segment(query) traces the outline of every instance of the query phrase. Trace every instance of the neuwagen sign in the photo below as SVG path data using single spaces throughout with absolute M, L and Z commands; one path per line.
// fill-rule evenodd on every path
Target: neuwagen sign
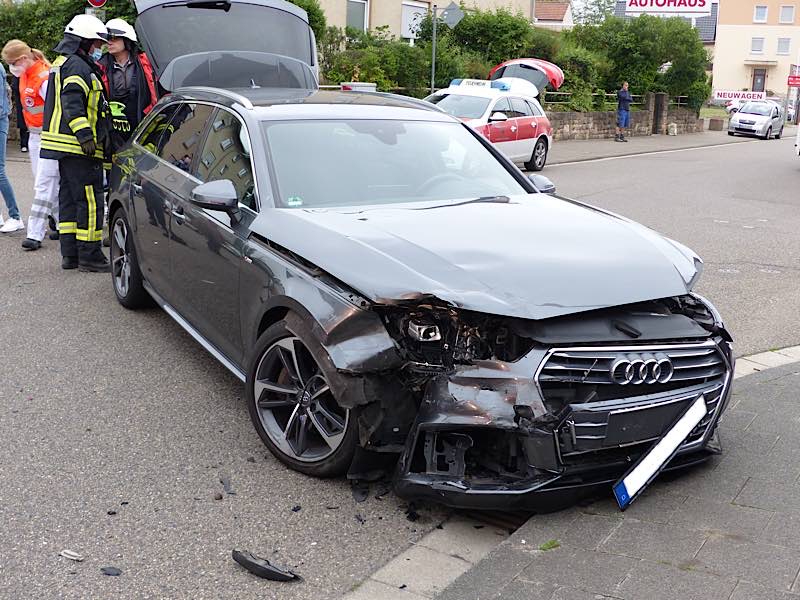
M 765 92 L 741 91 L 714 90 L 714 100 L 762 100 L 767 97 Z
M 654 14 L 685 15 L 689 16 L 710 15 L 711 11 L 712 0 L 626 0 L 626 13 L 631 14 L 649 13 Z

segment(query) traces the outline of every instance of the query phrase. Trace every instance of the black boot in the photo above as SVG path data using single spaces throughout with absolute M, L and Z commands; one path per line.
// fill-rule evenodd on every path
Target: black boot
M 63 256 L 61 265 L 62 269 L 67 270 L 78 269 L 78 261 L 77 257 L 71 257 Z
M 96 258 L 85 261 L 79 261 L 78 270 L 82 272 L 110 272 L 110 264 L 108 260 L 103 257 L 102 259 Z
M 36 250 L 41 248 L 41 242 L 37 240 L 29 238 L 26 238 L 21 244 L 23 249 L 30 251 Z

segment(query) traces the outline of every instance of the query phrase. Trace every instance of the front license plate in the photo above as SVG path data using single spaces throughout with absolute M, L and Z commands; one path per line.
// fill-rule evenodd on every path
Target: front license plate
M 702 420 L 706 416 L 707 412 L 704 396 L 700 395 L 665 434 L 637 463 L 626 475 L 613 486 L 613 491 L 619 506 L 623 510 L 649 485 L 671 459 L 691 432 Z

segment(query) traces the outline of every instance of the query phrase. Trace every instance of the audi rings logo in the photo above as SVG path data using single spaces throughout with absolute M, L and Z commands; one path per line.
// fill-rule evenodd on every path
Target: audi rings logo
M 629 354 L 621 356 L 612 363 L 610 374 L 611 381 L 616 384 L 623 385 L 632 385 L 666 383 L 670 381 L 674 373 L 674 368 L 669 357 L 665 355 L 647 356 Z

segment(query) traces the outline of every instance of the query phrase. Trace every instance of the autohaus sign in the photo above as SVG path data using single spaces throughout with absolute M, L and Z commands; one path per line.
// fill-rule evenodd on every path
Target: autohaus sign
M 644 13 L 697 16 L 698 15 L 707 15 L 711 13 L 712 0 L 626 0 L 626 13 Z

